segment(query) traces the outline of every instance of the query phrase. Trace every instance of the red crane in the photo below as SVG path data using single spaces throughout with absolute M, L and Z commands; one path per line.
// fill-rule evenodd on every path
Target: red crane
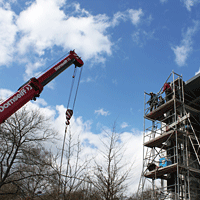
M 2 103 L 0 105 L 0 124 L 2 123 L 9 117 L 23 106 L 30 100 L 36 100 L 36 97 L 40 97 L 39 96 L 42 91 L 44 86 L 46 85 L 71 65 L 73 64 L 77 67 L 81 67 L 84 64 L 80 57 L 73 51 L 70 51 L 69 55 L 63 59 L 43 74 L 38 78 L 33 77 L 18 89 L 18 91 Z

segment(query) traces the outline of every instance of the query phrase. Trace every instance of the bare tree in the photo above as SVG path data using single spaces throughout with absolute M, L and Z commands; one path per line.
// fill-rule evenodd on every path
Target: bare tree
M 47 163 L 41 162 L 41 156 L 45 157 L 45 152 L 42 148 L 43 142 L 53 138 L 55 136 L 55 132 L 51 128 L 49 120 L 40 113 L 39 110 L 31 110 L 26 107 L 24 107 L 14 114 L 2 124 L 0 126 L 0 166 L 1 170 L 0 175 L 0 194 L 5 193 L 1 190 L 7 185 L 10 184 L 15 185 L 16 191 L 13 191 L 13 195 L 14 194 L 19 191 L 23 193 L 23 187 L 20 186 L 24 181 L 32 178 L 37 176 L 38 178 L 42 176 L 40 169 L 43 165 L 43 169 Z
M 83 185 L 86 180 L 86 173 L 85 173 L 88 166 L 89 161 L 85 158 L 81 157 L 81 153 L 82 149 L 81 143 L 79 139 L 79 136 L 76 136 L 76 134 L 72 134 L 71 130 L 66 131 L 66 141 L 64 145 L 64 157 L 65 163 L 63 163 L 63 170 L 61 175 L 62 177 L 63 195 L 63 199 L 73 199 L 75 192 L 77 196 L 78 193 L 79 195 L 83 193 L 83 190 L 81 190 L 81 186 Z
M 112 132 L 109 132 L 105 131 L 106 141 L 102 140 L 103 145 L 103 149 L 101 151 L 102 156 L 103 160 L 103 164 L 101 161 L 97 160 L 95 162 L 95 169 L 94 176 L 89 178 L 91 182 L 92 182 L 94 186 L 103 198 L 103 199 L 110 200 L 116 200 L 122 198 L 123 194 L 126 189 L 128 185 L 127 180 L 131 177 L 129 177 L 132 167 L 132 163 L 128 168 L 128 164 L 123 162 L 124 150 L 125 150 L 120 140 L 120 134 L 117 134 L 115 130 L 115 126 L 114 124 Z
M 17 182 L 17 185 L 20 185 L 20 189 L 31 199 L 32 199 L 37 196 L 38 196 L 38 193 L 47 195 L 52 193 L 52 187 L 55 181 L 55 177 L 58 177 L 57 169 L 52 166 L 54 166 L 53 159 L 52 160 L 53 155 L 48 151 L 47 151 L 43 148 L 33 148 L 35 149 L 31 149 L 28 162 L 26 161 L 18 166 L 18 173 L 20 172 L 19 176 L 22 177 L 27 177 Z M 25 160 L 27 160 L 26 157 Z
M 147 200 L 152 199 L 152 194 L 153 190 L 152 192 L 151 188 L 147 188 L 140 194 L 135 193 L 131 196 L 133 197 L 130 197 L 130 200 Z M 164 195 L 162 198 L 161 194 L 157 193 L 159 192 L 157 191 L 154 192 L 154 197 L 153 199 L 155 200 L 164 199 Z

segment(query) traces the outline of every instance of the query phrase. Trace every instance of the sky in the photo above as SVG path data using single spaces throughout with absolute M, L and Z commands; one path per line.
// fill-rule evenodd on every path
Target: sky
M 172 71 L 183 76 L 183 80 L 187 81 L 200 71 L 200 41 L 199 37 L 200 29 L 200 0 L 142 0 L 138 1 L 132 0 L 109 0 L 105 1 L 85 0 L 78 1 L 70 0 L 34 0 L 30 1 L 18 0 L 0 0 L 0 72 L 1 76 L 0 83 L 0 98 L 5 99 L 16 91 L 21 85 L 32 77 L 36 77 L 58 61 L 71 50 L 75 50 L 84 62 L 82 75 L 71 125 L 74 132 L 80 132 L 82 142 L 87 141 L 87 151 L 90 152 L 100 148 L 100 137 L 105 129 L 112 130 L 113 123 L 117 123 L 117 130 L 121 135 L 122 142 L 128 139 L 127 154 L 135 163 L 134 174 L 131 187 L 133 192 L 137 190 L 142 164 L 142 141 L 144 105 L 144 92 L 158 92 Z M 40 108 L 45 114 L 52 117 L 52 122 L 62 137 L 64 133 L 65 113 L 68 102 L 74 67 L 70 67 L 57 77 L 45 87 L 40 97 L 36 102 L 30 104 Z

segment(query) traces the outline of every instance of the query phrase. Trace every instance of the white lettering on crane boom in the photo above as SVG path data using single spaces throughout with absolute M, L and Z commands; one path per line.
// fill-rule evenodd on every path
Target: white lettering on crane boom
M 76 59 L 80 59 L 80 58 L 75 52 L 74 55 L 76 58 Z
M 64 65 L 71 60 L 71 58 L 67 58 L 67 59 L 63 61 L 60 65 L 54 68 L 56 71 L 62 67 Z
M 15 96 L 14 96 L 8 101 L 4 103 L 2 103 L 4 104 L 0 106 L 0 112 L 3 112 L 6 108 L 10 107 L 13 103 L 17 101 L 27 93 L 28 90 L 29 92 L 32 88 L 29 84 L 27 85 L 21 89 L 21 90 L 17 92 Z

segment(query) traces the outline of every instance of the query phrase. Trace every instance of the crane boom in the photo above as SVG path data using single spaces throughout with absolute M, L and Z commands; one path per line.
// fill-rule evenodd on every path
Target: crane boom
M 70 51 L 69 55 L 63 59 L 39 77 L 37 78 L 34 77 L 20 87 L 16 93 L 0 104 L 0 124 L 2 123 L 9 117 L 23 106 L 30 100 L 36 100 L 36 97 L 40 97 L 39 96 L 42 91 L 44 86 L 46 85 L 71 65 L 73 64 L 76 66 L 80 67 L 84 64 L 80 57 L 73 51 Z

